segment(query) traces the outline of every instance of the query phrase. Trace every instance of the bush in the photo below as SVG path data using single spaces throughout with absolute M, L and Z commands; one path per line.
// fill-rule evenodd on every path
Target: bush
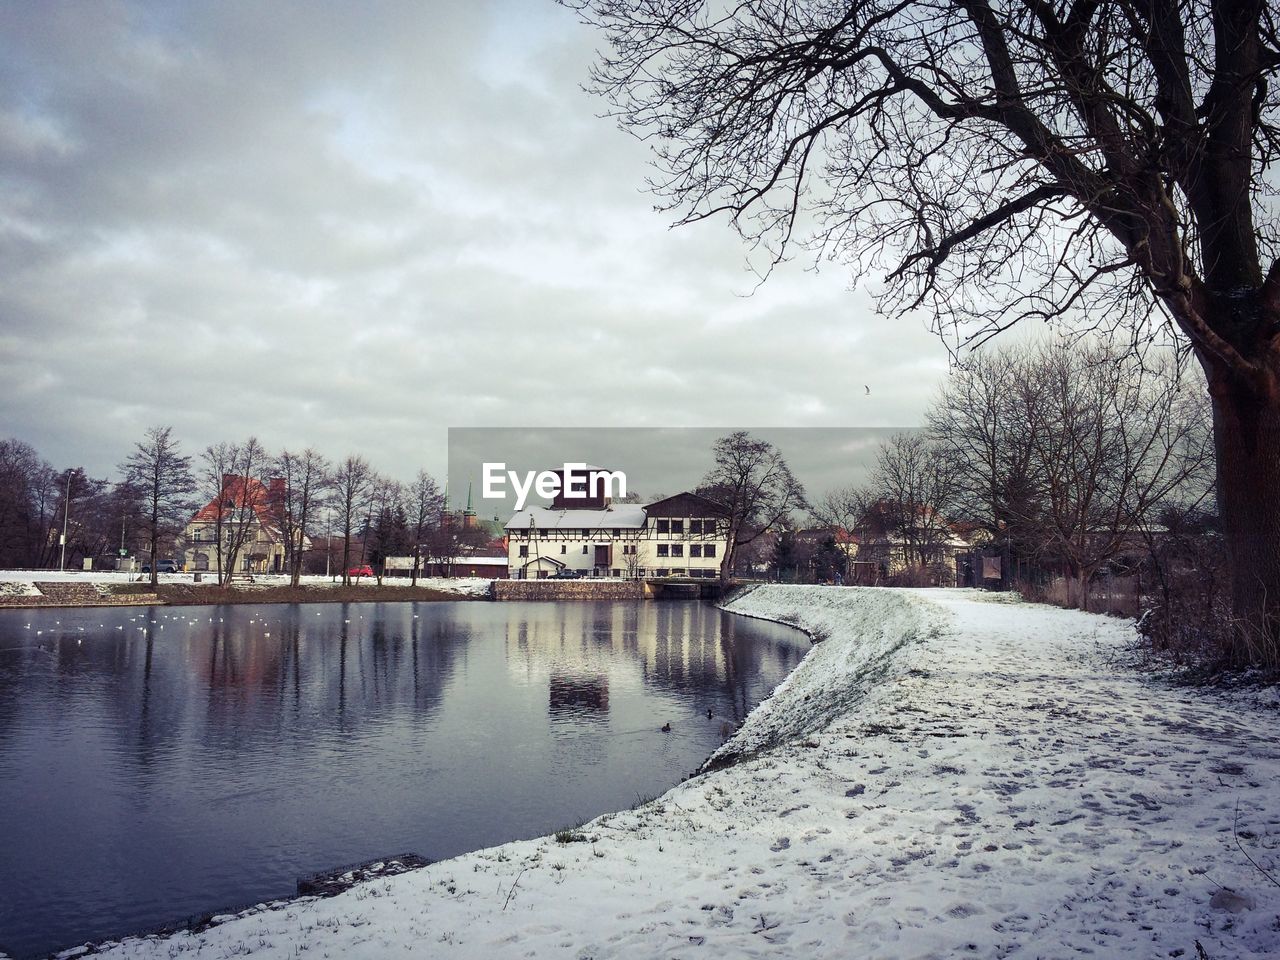
M 1139 631 L 1150 651 L 1182 665 L 1215 668 L 1226 666 L 1226 652 L 1230 650 L 1236 625 L 1232 616 L 1230 583 L 1228 578 L 1224 546 L 1215 516 L 1191 511 L 1166 510 L 1161 519 L 1161 533 L 1149 537 L 1150 549 L 1148 608 L 1139 619 Z

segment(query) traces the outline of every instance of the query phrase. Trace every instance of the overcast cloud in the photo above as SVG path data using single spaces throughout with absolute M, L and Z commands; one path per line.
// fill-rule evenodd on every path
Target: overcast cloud
M 919 318 L 879 318 L 840 267 L 790 263 L 754 294 L 743 245 L 723 222 L 672 230 L 642 189 L 646 148 L 595 115 L 604 107 L 581 91 L 597 37 L 548 0 L 510 2 L 51 2 L 0 5 L 0 376 L 4 385 L 2 433 L 26 439 L 58 467 L 80 463 L 108 475 L 150 424 L 171 423 L 189 451 L 255 434 L 270 447 L 314 445 L 333 457 L 359 451 L 393 476 L 444 470 L 447 426 L 907 426 L 917 424 L 946 367 L 945 351 Z

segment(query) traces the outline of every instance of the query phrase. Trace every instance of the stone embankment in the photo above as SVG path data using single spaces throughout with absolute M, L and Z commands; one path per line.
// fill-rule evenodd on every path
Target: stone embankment
M 6 595 L 0 598 L 0 606 L 11 607 L 66 607 L 155 605 L 165 603 L 157 594 L 149 589 L 118 591 L 102 588 L 100 584 L 36 581 L 33 585 L 39 593 L 23 595 Z
M 493 581 L 493 599 L 501 601 L 626 601 L 647 599 L 646 583 L 636 580 L 504 580 Z

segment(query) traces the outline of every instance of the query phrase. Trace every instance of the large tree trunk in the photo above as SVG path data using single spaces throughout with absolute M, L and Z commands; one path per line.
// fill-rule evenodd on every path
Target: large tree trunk
M 1207 364 L 1213 408 L 1218 502 L 1231 573 L 1233 608 L 1236 625 L 1228 655 L 1235 664 L 1256 663 L 1273 669 L 1280 666 L 1280 452 L 1280 363 L 1267 378 L 1271 389 L 1258 389 Z
M 722 589 L 727 586 L 731 578 L 732 567 L 736 550 L 736 543 L 731 532 L 726 541 L 726 545 L 720 566 L 719 575 L 719 581 Z

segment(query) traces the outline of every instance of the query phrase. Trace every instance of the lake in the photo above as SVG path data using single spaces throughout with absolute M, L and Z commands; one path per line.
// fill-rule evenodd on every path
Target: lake
M 0 920 L 0 949 L 21 957 L 169 923 L 198 913 L 292 895 L 299 875 L 408 851 L 436 860 L 518 838 L 542 835 L 658 795 L 692 772 L 808 652 L 808 638 L 791 628 L 731 615 L 700 603 L 513 603 L 457 602 L 0 610 Z

